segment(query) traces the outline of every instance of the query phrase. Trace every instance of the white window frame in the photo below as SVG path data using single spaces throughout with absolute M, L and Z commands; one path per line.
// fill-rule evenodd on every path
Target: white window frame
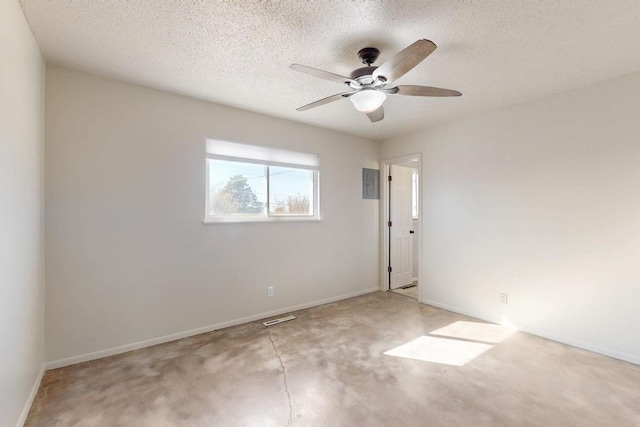
M 305 221 L 320 221 L 319 174 L 319 154 L 301 152 L 211 139 L 207 139 L 207 146 L 205 164 L 205 214 L 203 222 L 206 224 L 227 223 L 258 222 Z M 209 215 L 210 197 L 210 187 L 209 166 L 206 162 L 211 159 L 257 164 L 265 166 L 266 192 L 266 198 L 263 215 Z M 313 171 L 312 214 L 273 214 L 269 212 L 270 195 L 269 166 L 285 167 Z

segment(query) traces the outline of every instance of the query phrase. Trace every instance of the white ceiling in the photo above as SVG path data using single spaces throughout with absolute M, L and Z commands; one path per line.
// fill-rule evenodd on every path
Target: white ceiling
M 517 103 L 640 70 L 640 0 L 437 0 L 433 1 L 299 0 L 267 1 L 251 0 L 205 1 L 129 0 L 19 0 L 47 62 L 228 105 L 376 139 L 384 139 L 412 131 L 430 124 L 477 111 Z M 439 48 L 423 62 L 397 81 L 401 84 L 416 84 L 460 90 L 464 96 L 453 98 L 389 97 L 385 103 L 386 118 L 373 124 L 346 99 L 300 113 L 294 108 L 345 90 L 343 86 L 291 70 L 289 64 L 298 63 L 346 75 L 360 66 L 356 53 L 361 47 L 374 46 L 382 51 L 377 66 L 420 37 L 432 40 Z

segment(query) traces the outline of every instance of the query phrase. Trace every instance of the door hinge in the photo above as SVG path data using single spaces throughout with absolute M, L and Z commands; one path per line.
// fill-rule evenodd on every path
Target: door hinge
M 388 221 L 388 227 L 392 227 L 392 221 Z
M 390 174 L 388 177 L 388 181 L 392 181 L 392 177 Z
M 392 271 L 392 267 L 390 266 L 388 266 L 388 272 L 391 273 Z

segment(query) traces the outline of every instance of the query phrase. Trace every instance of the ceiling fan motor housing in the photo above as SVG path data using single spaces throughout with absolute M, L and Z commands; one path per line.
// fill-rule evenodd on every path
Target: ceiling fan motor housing
M 368 66 L 360 68 L 359 68 L 350 73 L 350 78 L 355 80 L 361 77 L 366 76 L 371 76 L 373 73 L 378 67 L 372 66 Z

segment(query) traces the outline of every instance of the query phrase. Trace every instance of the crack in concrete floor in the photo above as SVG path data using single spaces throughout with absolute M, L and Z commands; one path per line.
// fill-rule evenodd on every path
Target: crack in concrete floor
M 288 399 L 289 413 L 288 421 L 287 426 L 290 426 L 293 422 L 293 411 L 290 392 L 289 393 L 285 366 L 277 349 L 275 342 L 272 337 L 271 330 L 267 326 L 268 337 L 271 343 L 274 350 L 275 354 L 278 359 L 281 366 L 285 391 Z

